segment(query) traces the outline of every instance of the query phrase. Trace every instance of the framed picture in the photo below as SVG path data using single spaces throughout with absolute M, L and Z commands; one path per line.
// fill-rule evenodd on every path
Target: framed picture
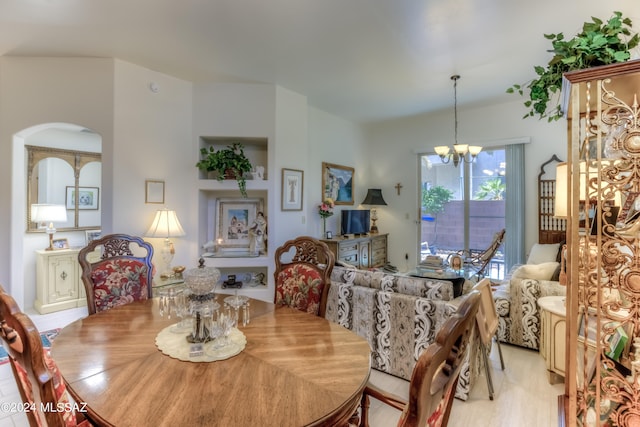
M 78 190 L 79 195 L 78 198 L 78 210 L 97 210 L 99 207 L 99 187 L 79 187 Z M 76 199 L 76 192 L 75 187 L 67 186 L 66 189 L 66 209 L 75 209 Z
M 164 204 L 165 197 L 164 194 L 165 189 L 165 185 L 164 181 L 154 180 L 145 180 L 145 203 L 150 204 Z
M 304 172 L 300 170 L 282 168 L 282 190 L 281 211 L 298 211 L 302 210 L 303 196 L 303 183 Z
M 263 212 L 263 203 L 262 199 L 254 199 L 234 198 L 232 199 L 218 199 L 217 219 L 218 227 L 217 232 L 218 246 L 222 248 L 243 248 L 248 251 L 250 242 L 249 235 L 249 229 L 251 225 L 256 219 L 258 212 Z
M 87 245 L 94 240 L 98 239 L 103 236 L 101 236 L 101 231 L 102 230 L 99 229 L 95 230 L 87 230 L 85 231 L 86 239 L 86 243 Z
M 336 205 L 354 205 L 353 195 L 354 191 L 354 168 L 322 162 L 322 199 L 331 198 Z
M 57 239 L 53 239 L 52 244 L 55 249 L 68 249 L 69 247 L 68 239 L 66 238 L 61 238 Z

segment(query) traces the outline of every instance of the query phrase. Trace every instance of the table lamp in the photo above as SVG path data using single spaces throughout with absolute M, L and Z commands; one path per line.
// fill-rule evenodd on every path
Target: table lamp
M 152 224 L 146 234 L 147 237 L 152 237 L 165 238 L 164 245 L 160 251 L 163 264 L 163 269 L 161 273 L 161 277 L 166 278 L 170 277 L 174 274 L 171 268 L 171 263 L 175 253 L 173 243 L 168 239 L 171 237 L 177 237 L 184 236 L 185 233 L 178 219 L 175 211 L 164 208 L 157 211 Z
M 367 195 L 361 204 L 366 205 L 383 206 L 387 204 L 383 198 L 381 191 L 381 189 L 368 189 Z M 376 224 L 377 218 L 377 211 L 375 207 L 371 209 L 371 222 L 370 233 L 374 234 L 378 234 L 378 228 Z
M 65 205 L 47 204 L 31 204 L 31 220 L 39 224 L 39 229 L 41 223 L 44 223 L 45 230 L 49 235 L 49 247 L 45 250 L 54 250 L 53 243 L 53 235 L 56 231 L 53 224 L 55 222 L 67 222 L 67 214 Z

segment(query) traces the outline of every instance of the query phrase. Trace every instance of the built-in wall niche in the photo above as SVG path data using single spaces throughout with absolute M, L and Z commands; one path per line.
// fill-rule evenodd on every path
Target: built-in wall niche
M 25 145 L 27 157 L 27 207 L 26 212 L 27 232 L 43 231 L 32 219 L 32 204 L 48 204 L 65 205 L 67 212 L 67 222 L 54 224 L 59 231 L 101 228 L 101 153 L 97 152 L 80 151 L 29 145 Z
M 216 150 L 224 149 L 235 143 L 240 143 L 243 147 L 244 153 L 250 162 L 253 168 L 253 173 L 258 168 L 262 167 L 263 174 L 262 179 L 265 180 L 269 179 L 267 171 L 269 170 L 268 165 L 268 139 L 261 137 L 238 137 L 206 136 L 201 136 L 199 146 L 208 150 L 211 146 Z M 208 176 L 207 172 L 200 171 L 200 178 L 205 180 Z M 248 180 L 254 180 L 254 174 L 249 173 L 244 177 Z

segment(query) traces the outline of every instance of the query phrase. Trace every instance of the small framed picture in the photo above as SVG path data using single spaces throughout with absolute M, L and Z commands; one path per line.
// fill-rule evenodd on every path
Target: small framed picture
M 79 187 L 77 201 L 79 210 L 99 210 L 99 187 Z M 66 188 L 66 209 L 75 209 L 76 203 L 76 188 L 68 185 Z
M 333 238 L 332 231 L 326 231 L 326 239 L 331 239 Z
M 99 239 L 101 236 L 101 231 L 102 230 L 99 229 L 95 230 L 87 230 L 85 231 L 86 239 L 86 243 L 87 245 L 94 240 Z
M 145 203 L 150 204 L 164 204 L 165 196 L 165 185 L 164 181 L 156 180 L 145 180 Z
M 302 210 L 303 196 L 303 186 L 304 172 L 300 170 L 282 168 L 282 176 L 281 211 L 298 211 Z
M 68 239 L 66 238 L 60 238 L 58 239 L 54 239 L 52 242 L 53 247 L 56 249 L 68 249 L 69 247 Z

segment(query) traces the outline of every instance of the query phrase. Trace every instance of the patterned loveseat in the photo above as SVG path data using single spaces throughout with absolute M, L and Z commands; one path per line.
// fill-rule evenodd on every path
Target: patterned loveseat
M 453 300 L 453 284 L 449 281 L 410 277 L 375 271 L 358 270 L 335 266 L 332 273 L 325 317 L 353 331 L 368 340 L 372 350 L 372 368 L 409 380 L 418 356 L 432 343 L 439 328 L 450 315 L 455 312 L 460 299 L 465 296 Z M 479 353 L 473 350 L 471 358 L 467 356 L 460 375 L 456 397 L 466 400 L 472 383 L 479 374 Z M 472 350 L 478 346 L 471 346 Z
M 494 298 L 496 305 L 496 310 L 499 316 L 498 337 L 500 341 L 537 350 L 539 349 L 539 345 L 541 325 L 540 312 L 537 303 L 538 299 L 545 296 L 566 295 L 566 287 L 554 280 L 547 280 L 553 276 L 553 271 L 560 265 L 555 262 L 533 265 L 516 266 L 512 271 L 511 277 L 495 288 L 494 293 Z

